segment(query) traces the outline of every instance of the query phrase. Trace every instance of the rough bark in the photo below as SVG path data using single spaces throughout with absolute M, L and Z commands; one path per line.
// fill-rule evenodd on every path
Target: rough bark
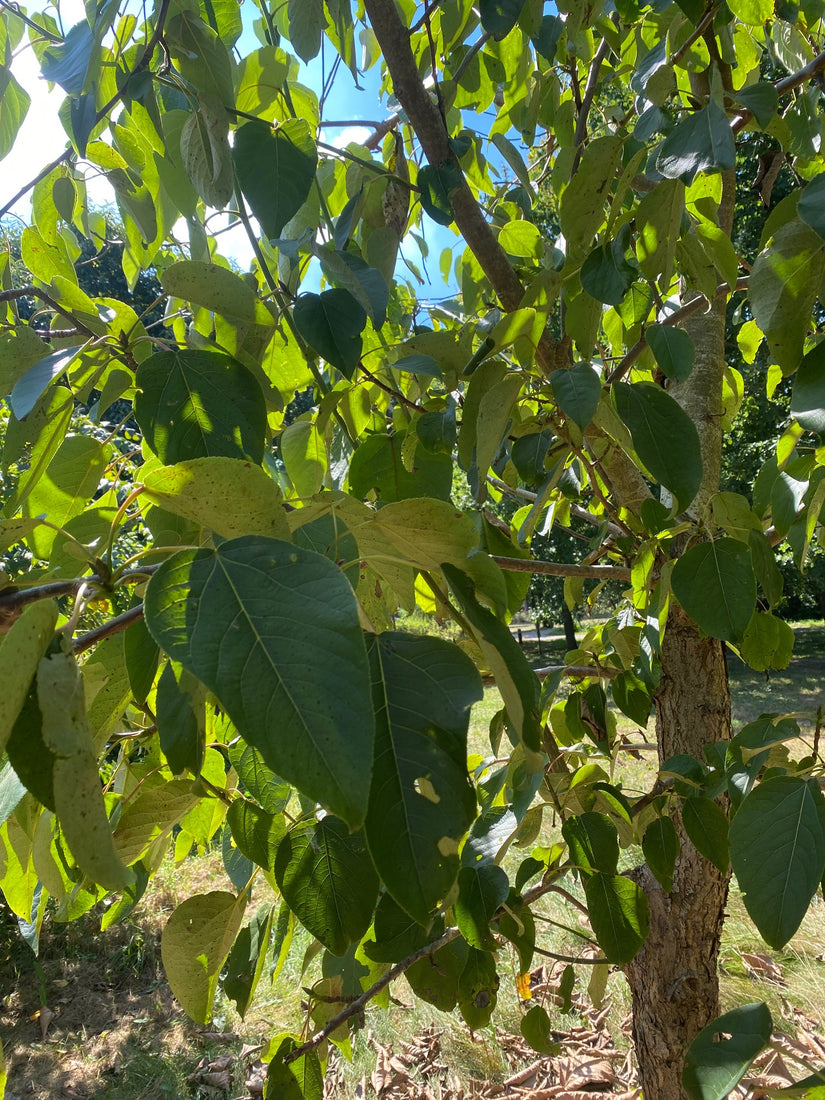
M 634 875 L 648 895 L 652 928 L 647 943 L 625 971 L 632 995 L 634 1039 L 643 1095 L 652 1100 L 683 1100 L 681 1077 L 685 1054 L 696 1034 L 719 1013 L 717 961 L 729 880 L 697 852 L 675 818 L 682 846 L 671 893 L 666 895 L 645 866 Z M 703 744 L 730 737 L 730 695 L 723 643 L 701 636 L 699 630 L 678 607 L 670 612 L 662 653 L 662 678 L 656 697 L 656 721 L 660 760 L 681 753 L 701 757 Z

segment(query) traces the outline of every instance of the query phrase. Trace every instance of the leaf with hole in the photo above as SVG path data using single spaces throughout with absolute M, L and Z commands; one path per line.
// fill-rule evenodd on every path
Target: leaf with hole
M 691 1044 L 685 1057 L 682 1084 L 690 1100 L 724 1100 L 737 1086 L 755 1058 L 770 1042 L 773 1024 L 768 1006 L 761 1002 L 741 1006 L 715 1019 L 698 1034 Z

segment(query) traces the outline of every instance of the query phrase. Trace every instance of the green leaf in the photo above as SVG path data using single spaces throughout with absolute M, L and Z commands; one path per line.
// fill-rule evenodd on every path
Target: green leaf
M 449 454 L 429 452 L 422 448 L 416 450 L 411 471 L 405 467 L 403 459 L 403 441 L 407 436 L 376 434 L 366 438 L 355 451 L 349 469 L 349 491 L 355 497 L 365 500 L 372 492 L 380 502 L 399 502 L 414 498 L 437 498 L 445 502 L 449 498 L 452 485 L 452 462 Z
M 422 925 L 428 923 L 430 911 L 448 895 L 458 872 L 458 845 L 475 816 L 475 799 L 466 768 L 466 742 L 470 708 L 482 695 L 478 673 L 470 660 L 453 644 L 435 638 L 388 632 L 378 635 L 370 646 L 376 724 L 375 755 L 365 833 L 373 862 L 395 901 Z
M 795 637 L 793 629 L 788 623 L 768 612 L 756 611 L 752 617 L 742 639 L 740 650 L 743 660 L 756 671 L 766 671 L 772 668 L 778 670 L 787 668 L 791 660 Z
M 327 26 L 323 0 L 288 0 L 289 40 L 298 55 L 304 62 L 308 62 L 316 56 L 320 49 L 324 30 Z
M 646 828 L 642 840 L 642 849 L 648 865 L 665 893 L 672 891 L 675 864 L 680 852 L 680 841 L 671 817 L 661 816 L 653 820 Z
M 618 414 L 630 431 L 636 453 L 650 474 L 670 491 L 676 499 L 677 511 L 683 511 L 691 504 L 701 484 L 703 471 L 700 442 L 696 428 L 688 415 L 668 393 L 653 383 L 641 382 L 633 384 L 615 383 L 612 389 L 613 400 Z
M 599 944 L 608 960 L 617 964 L 627 963 L 635 956 L 644 943 L 649 929 L 649 918 L 647 898 L 644 892 L 629 878 L 597 872 L 586 880 L 585 891 L 590 921 Z
M 505 38 L 515 26 L 524 6 L 525 0 L 480 0 L 479 10 L 483 29 L 497 40 Z
M 87 73 L 95 46 L 94 34 L 88 22 L 84 20 L 72 26 L 62 43 L 48 46 L 42 55 L 40 64 L 43 77 L 48 81 L 59 84 L 65 92 L 72 96 L 78 96 L 84 91 Z
M 735 94 L 735 100 L 752 113 L 760 127 L 767 128 L 776 114 L 779 106 L 779 97 L 775 86 L 768 81 L 758 81 L 756 83 L 740 89 Z M 767 0 L 741 0 L 742 4 L 758 6 L 764 4 Z M 800 211 L 800 215 L 804 220 L 808 219 Z
M 0 696 L 0 753 L 3 752 L 28 695 L 40 662 L 52 641 L 57 620 L 57 604 L 52 600 L 42 600 L 28 606 L 10 628 L 0 643 L 0 682 L 4 686 Z
M 685 381 L 690 375 L 693 369 L 695 358 L 695 346 L 689 334 L 684 329 L 666 325 L 656 324 L 648 326 L 645 330 L 645 337 L 659 367 L 665 376 L 672 380 L 679 382 Z
M 672 276 L 676 247 L 679 239 L 685 207 L 685 187 L 681 180 L 666 179 L 659 182 L 639 203 L 636 219 L 637 231 L 636 247 L 639 265 L 649 280 L 661 277 L 663 285 L 669 284 Z
M 733 820 L 730 831 L 731 859 L 747 910 L 766 943 L 775 948 L 783 947 L 797 930 L 821 881 L 825 864 L 825 802 L 816 782 L 793 776 L 778 776 L 763 781 L 743 800 Z
M 736 539 L 726 537 L 694 546 L 682 555 L 676 563 L 671 578 L 674 593 L 690 617 L 710 636 L 733 642 L 741 638 L 750 621 L 756 602 L 756 581 L 749 547 Z
M 167 21 L 164 27 L 164 40 L 181 74 L 198 91 L 200 100 L 206 97 L 225 107 L 231 107 L 234 101 L 234 95 L 231 58 L 227 47 L 218 34 L 199 15 L 197 11 L 187 7 Z
M 343 956 L 350 945 L 359 941 L 369 926 L 378 895 L 379 881 L 367 850 L 362 832 L 350 833 L 343 820 L 329 815 L 320 820 L 305 822 L 289 830 L 279 846 L 274 867 L 275 876 L 284 898 L 301 923 L 334 955 Z
M 562 833 L 569 847 L 571 863 L 584 872 L 602 871 L 607 875 L 616 875 L 619 851 L 618 835 L 615 825 L 603 814 L 588 812 L 567 819 L 563 824 Z
M 309 195 L 315 178 L 317 151 L 307 120 L 298 118 L 286 121 L 274 131 L 268 123 L 256 120 L 244 123 L 235 133 L 232 154 L 241 190 L 267 238 L 278 239 L 284 227 L 303 205 Z
M 77 864 L 92 880 L 109 889 L 121 889 L 134 884 L 135 876 L 122 863 L 115 849 L 102 791 L 91 729 L 87 718 L 83 683 L 74 656 L 56 653 L 41 660 L 37 674 L 37 697 L 42 717 L 42 731 L 44 744 L 54 754 L 53 783 L 55 810 L 60 820 L 62 833 Z
M 323 1083 L 323 1072 L 316 1050 L 310 1050 L 287 1064 L 283 1059 L 301 1044 L 289 1035 L 282 1040 L 276 1049 L 268 1068 L 265 1096 L 267 1100 L 322 1100 L 324 1090 Z
M 257 296 L 251 286 L 236 273 L 225 267 L 215 264 L 189 260 L 173 264 L 164 270 L 161 277 L 162 289 L 169 295 L 220 314 L 245 321 L 274 325 L 272 316 Z
M 586 147 L 573 183 L 568 186 L 562 195 L 560 206 L 560 219 L 562 231 L 572 250 L 589 249 L 592 239 L 603 223 L 605 202 L 621 158 L 623 139 L 617 136 L 604 136 L 591 141 Z
M 295 304 L 293 314 L 295 324 L 303 339 L 329 363 L 351 379 L 360 361 L 362 349 L 361 334 L 366 326 L 367 316 L 365 311 L 346 289 L 331 289 L 320 294 L 308 293 L 301 296 Z
M 367 656 L 352 588 L 340 571 L 325 557 L 278 540 L 250 536 L 226 542 L 214 550 L 185 551 L 164 562 L 148 584 L 145 600 L 146 623 L 159 645 L 213 691 L 246 741 L 258 748 L 268 766 L 355 826 L 364 819 L 369 789 L 374 727 Z
M 516 220 L 506 223 L 502 228 L 499 235 L 499 244 L 507 253 L 517 258 L 540 259 L 544 254 L 544 240 L 539 229 L 534 223 L 523 220 Z
M 292 787 L 266 766 L 260 753 L 252 746 L 239 741 L 229 748 L 229 758 L 238 775 L 239 783 L 259 804 L 262 808 L 273 814 L 279 814 L 286 808 L 292 793 Z
M 825 215 L 823 215 L 823 203 L 825 199 L 825 173 L 821 173 L 808 183 L 801 195 L 797 208 L 798 216 L 808 225 L 817 232 L 820 237 L 825 238 Z M 773 88 L 769 83 L 768 87 Z
M 687 834 L 696 849 L 723 874 L 727 874 L 730 864 L 728 833 L 728 819 L 721 807 L 708 797 L 692 796 L 685 799 L 682 806 L 682 821 Z
M 497 946 L 489 925 L 499 907 L 506 901 L 509 894 L 509 883 L 507 873 L 500 867 L 491 863 L 462 867 L 458 877 L 459 895 L 454 904 L 456 922 L 463 937 L 472 947 L 485 951 L 495 951 Z
M 825 341 L 822 341 L 804 356 L 797 371 L 791 399 L 791 413 L 805 430 L 821 434 L 825 433 Z
M 622 249 L 614 247 L 614 242 L 596 246 L 586 257 L 580 272 L 581 283 L 584 290 L 599 302 L 612 305 L 619 305 L 632 284 L 637 272 L 627 261 Z
M 520 437 L 511 444 L 511 458 L 522 481 L 529 485 L 536 485 L 545 478 L 545 458 L 555 435 L 551 429 L 544 429 L 543 431 L 531 433 Z
M 220 208 L 226 205 L 232 197 L 235 186 L 232 153 L 228 139 L 229 126 L 224 106 L 202 97 L 197 111 L 188 115 L 181 129 L 180 144 L 183 163 L 192 187 L 207 205 Z
M 768 241 L 754 263 L 749 282 L 749 297 L 754 319 L 766 336 L 771 352 L 785 374 L 795 370 L 802 359 L 804 340 L 811 324 L 811 312 L 820 290 L 825 268 L 825 240 L 805 222 L 795 218 L 782 225 Z
M 273 870 L 278 847 L 285 835 L 284 820 L 282 816 L 269 813 L 246 799 L 236 798 L 229 807 L 226 819 L 237 847 L 249 860 L 268 871 Z
M 507 626 L 477 601 L 472 581 L 461 571 L 445 562 L 442 567 L 450 587 L 472 628 L 486 660 L 492 670 L 506 706 L 510 722 L 528 748 L 538 751 L 542 743 L 539 718 L 539 686 L 538 681 L 524 654 Z
M 691 1100 L 725 1100 L 746 1073 L 753 1060 L 770 1041 L 774 1023 L 766 1004 L 760 1002 L 741 1006 L 717 1018 L 700 1032 L 691 1044 L 686 1055 L 682 1079 L 682 1084 Z
M 774 8 L 772 0 L 732 0 L 729 6 L 732 13 L 746 24 L 757 26 L 763 25 L 774 16 Z
M 6 157 L 11 150 L 25 120 L 32 99 L 6 66 L 0 66 L 0 98 L 4 107 L 0 113 L 0 160 Z
M 161 938 L 161 954 L 166 975 L 173 993 L 187 1014 L 197 1023 L 208 1024 L 221 969 L 240 928 L 244 910 L 244 895 L 238 898 L 226 891 L 213 891 L 206 894 L 189 897 L 176 908 L 165 925 Z
M 554 397 L 562 412 L 583 430 L 593 421 L 601 395 L 601 379 L 596 371 L 588 362 L 580 362 L 567 369 L 560 369 L 552 372 L 549 379 Z
M 9 396 L 9 403 L 13 413 L 19 419 L 23 419 L 29 415 L 42 395 L 54 379 L 58 378 L 67 368 L 77 355 L 80 350 L 76 347 L 61 349 L 46 356 L 27 369 L 14 385 Z
M 559 1052 L 560 1044 L 551 1040 L 551 1028 L 550 1019 L 545 1009 L 541 1005 L 535 1004 L 522 1018 L 520 1024 L 521 1034 L 533 1050 L 543 1055 L 553 1055 Z
M 459 994 L 459 980 L 468 958 L 469 950 L 467 943 L 459 937 L 440 948 L 430 956 L 425 957 L 407 969 L 405 976 L 416 996 L 432 1004 L 441 1011 L 450 1012 L 456 1007 Z
M 327 470 L 327 452 L 324 438 L 316 424 L 306 421 L 294 421 L 285 428 L 281 435 L 280 443 L 281 453 L 286 470 L 296 495 L 303 498 L 310 498 L 321 490 Z
M 159 679 L 156 694 L 156 719 L 161 749 L 173 774 L 181 774 L 187 769 L 197 776 L 203 764 L 205 748 L 205 717 L 204 713 L 205 693 L 196 680 L 184 670 L 180 670 L 180 682 L 172 663 L 167 662 Z
M 375 961 L 392 963 L 400 961 L 434 940 L 443 930 L 443 918 L 437 918 L 432 928 L 422 926 L 413 920 L 393 899 L 390 894 L 386 893 L 381 897 L 375 912 L 372 935 L 375 939 L 365 941 L 364 951 L 368 958 Z
M 689 186 L 698 173 L 724 171 L 734 167 L 736 156 L 734 137 L 730 127 L 730 121 L 724 111 L 713 99 L 706 106 L 676 124 L 661 146 L 656 165 L 658 171 L 664 176 L 671 179 L 680 179 Z
M 392 365 L 394 369 L 441 379 L 443 373 L 440 366 L 436 360 L 430 356 L 418 354 L 405 356 L 395 361 Z
M 282 494 L 277 484 L 261 468 L 244 459 L 212 456 L 177 462 L 174 466 L 153 467 L 143 478 L 146 499 L 156 506 L 195 522 L 226 539 L 248 534 L 267 535 L 286 540 L 290 537 L 284 511 Z
M 496 1006 L 499 980 L 494 957 L 491 953 L 470 947 L 465 965 L 460 974 L 458 986 L 458 1000 L 460 1013 L 468 1027 L 475 1031 L 488 1025 Z
M 144 704 L 154 682 L 158 666 L 159 648 L 149 633 L 144 621 L 140 619 L 129 627 L 124 633 L 124 653 L 131 690 L 136 703 L 140 706 Z
M 140 364 L 136 376 L 137 394 L 134 404 L 135 415 L 148 445 L 165 465 L 211 456 L 250 459 L 257 463 L 262 462 L 267 428 L 265 401 L 259 384 L 249 370 L 231 356 L 212 351 L 188 349 L 155 353 Z
M 442 225 L 448 226 L 454 221 L 454 212 L 452 204 L 452 194 L 462 185 L 462 173 L 456 161 L 449 160 L 436 165 L 426 165 L 419 171 L 417 179 L 422 207 L 431 218 Z
M 257 987 L 266 961 L 276 909 L 273 905 L 261 907 L 247 926 L 241 929 L 227 958 L 227 971 L 222 981 L 222 987 L 226 996 L 235 1003 L 237 1012 L 243 1019 Z

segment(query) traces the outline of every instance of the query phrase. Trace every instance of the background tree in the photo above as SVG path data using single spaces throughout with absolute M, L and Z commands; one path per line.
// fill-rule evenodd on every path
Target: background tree
M 820 3 L 778 13 L 763 1 L 564 4 L 552 15 L 537 0 L 429 5 L 260 4 L 259 47 L 242 51 L 238 6 L 161 0 L 145 24 L 106 5 L 67 31 L 46 11 L 3 6 L 4 152 L 24 125 L 27 101 L 13 61 L 26 41 L 66 98 L 61 114 L 72 144 L 30 184 L 34 222 L 21 233 L 21 255 L 55 332 L 47 345 L 16 307 L 29 294 L 3 266 L 0 377 L 10 408 L 2 461 L 22 470 L 0 523 L 3 545 L 27 544 L 34 572 L 0 597 L 8 632 L 0 650 L 0 736 L 9 756 L 3 892 L 15 913 L 37 922 L 49 894 L 66 917 L 117 891 L 104 924 L 128 913 L 173 842 L 177 859 L 227 825 L 226 865 L 236 889 L 189 897 L 170 918 L 161 945 L 171 988 L 194 1019 L 207 1020 L 218 981 L 244 1011 L 272 938 L 282 954 L 297 918 L 322 944 L 325 983 L 313 995 L 311 1035 L 280 1037 L 270 1052 L 268 1095 L 320 1096 L 324 1042 L 359 1023 L 363 1008 L 403 972 L 416 994 L 482 1028 L 495 1012 L 500 943 L 512 940 L 526 971 L 536 944 L 532 908 L 565 877 L 578 885 L 606 965 L 622 967 L 632 993 L 634 1043 L 646 1097 L 724 1097 L 771 1035 L 767 1007 L 747 1005 L 719 1018 L 717 956 L 732 865 L 752 919 L 769 945 L 783 946 L 797 929 L 825 871 L 825 818 L 817 750 L 796 761 L 770 750 L 799 737 L 795 718 L 775 715 L 732 731 L 726 645 L 760 669 L 788 662 L 793 632 L 773 613 L 783 594 L 774 548 L 786 540 L 801 563 L 815 540 L 822 504 L 823 362 L 816 307 L 824 270 Z M 505 626 L 531 572 L 626 585 L 626 601 L 542 687 Z M 769 393 L 790 387 L 790 418 L 747 494 L 720 490 L 724 433 L 733 426 L 745 379 L 726 360 L 726 325 L 731 298 L 752 315 L 736 336 L 754 363 L 765 340 Z M 172 336 L 149 330 L 128 304 L 81 289 L 73 262 L 78 237 L 96 233 L 84 196 L 87 169 L 109 178 L 124 225 L 123 273 L 131 288 L 149 268 L 161 278 Z M 377 63 L 399 109 L 362 145 L 336 149 L 322 139 L 331 73 L 319 98 L 296 65 L 321 55 L 322 42 L 354 76 Z M 393 272 L 403 236 L 424 218 L 458 230 L 461 311 L 422 309 Z M 791 166 L 790 194 L 771 211 L 752 261 L 736 247 L 737 148 L 765 133 Z M 653 708 L 661 774 L 639 799 L 589 765 L 612 761 L 615 707 L 642 725 Z M 481 696 L 481 674 L 493 674 L 504 702 L 493 745 L 512 744 L 509 764 L 474 788 L 465 764 L 469 707 Z M 128 462 L 106 440 L 71 430 L 75 406 L 97 391 L 101 409 L 130 400 L 143 439 Z M 479 505 L 499 483 L 536 492 L 511 539 L 482 512 L 463 513 L 450 498 L 457 463 Z M 592 547 L 573 563 L 528 559 L 523 544 L 548 514 L 592 528 Z M 393 612 L 417 604 L 462 626 L 464 645 L 391 630 Z M 235 273 L 210 230 L 222 209 L 242 223 L 256 260 L 246 275 Z M 509 873 L 500 864 L 510 842 L 538 826 L 556 842 Z M 559 236 L 546 241 L 532 213 L 538 175 L 557 198 Z M 243 923 L 252 885 L 263 874 L 284 900 Z M 120 613 L 90 628 L 86 609 L 106 595 Z M 295 418 L 284 411 L 311 386 L 314 403 Z M 620 846 L 633 850 L 634 869 L 618 873 Z M 539 148 L 533 174 L 515 141 Z M 148 533 L 141 549 L 122 549 L 137 528 Z M 763 79 L 763 55 L 782 75 Z

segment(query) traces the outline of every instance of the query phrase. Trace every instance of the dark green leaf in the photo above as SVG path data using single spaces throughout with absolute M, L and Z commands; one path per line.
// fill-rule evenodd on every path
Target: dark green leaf
M 443 374 L 440 366 L 436 360 L 430 356 L 421 354 L 404 356 L 391 364 L 394 369 L 436 378 L 441 378 Z
M 36 688 L 32 687 L 17 718 L 6 746 L 9 760 L 17 776 L 38 801 L 54 813 L 55 807 L 53 774 L 56 756 L 43 739 L 42 716 L 38 704 Z
M 284 1058 L 300 1045 L 300 1041 L 287 1035 L 279 1044 L 269 1064 L 264 1095 L 267 1100 L 322 1100 L 324 1090 L 323 1083 L 323 1072 L 316 1050 L 311 1050 L 290 1062 L 285 1064 Z
M 352 377 L 360 361 L 362 348 L 361 334 L 366 326 L 367 318 L 366 312 L 347 290 L 337 288 L 318 294 L 309 293 L 301 296 L 296 303 L 293 312 L 295 324 L 302 337 L 329 363 L 338 369 L 348 378 Z
M 624 255 L 610 244 L 603 244 L 595 247 L 589 254 L 582 265 L 580 276 L 583 289 L 599 302 L 616 306 L 621 302 L 634 280 L 636 272 L 626 261 Z
M 372 492 L 382 504 L 416 498 L 434 497 L 441 500 L 449 499 L 452 483 L 452 460 L 446 453 L 433 453 L 419 447 L 415 453 L 412 472 L 405 467 L 402 454 L 404 436 L 378 434 L 365 438 L 353 456 L 349 471 L 349 489 L 352 495 L 364 499 Z
M 124 636 L 124 653 L 129 680 L 135 702 L 139 705 L 143 705 L 154 681 L 158 666 L 159 652 L 157 644 L 151 636 L 142 618 L 126 630 Z
M 226 965 L 227 971 L 222 980 L 223 991 L 228 998 L 234 1002 L 239 1016 L 244 1017 L 261 975 L 266 958 L 275 914 L 275 907 L 270 905 L 261 908 L 247 925 L 243 927 L 237 937 L 228 957 Z
M 821 434 L 825 433 L 825 341 L 822 341 L 803 357 L 796 375 L 791 401 L 791 412 L 801 426 L 806 430 Z
M 507 36 L 516 24 L 524 6 L 525 0 L 480 0 L 479 10 L 483 29 L 495 38 L 500 40 Z
M 576 363 L 567 371 L 554 371 L 550 376 L 550 385 L 553 391 L 553 396 L 564 416 L 568 417 L 584 431 L 595 415 L 599 399 L 602 395 L 602 381 L 589 363 Z
M 685 510 L 694 499 L 702 480 L 702 462 L 699 438 L 696 428 L 688 415 L 669 394 L 653 383 L 640 382 L 635 384 L 615 383 L 612 390 L 613 398 L 618 414 L 630 431 L 636 453 L 651 475 L 673 494 L 679 511 Z
M 426 165 L 418 173 L 417 182 L 421 192 L 421 203 L 425 212 L 439 224 L 449 226 L 455 218 L 452 203 L 452 195 L 461 186 L 462 178 L 460 168 L 455 161 L 449 160 L 437 165 Z
M 473 1030 L 477 1030 L 489 1023 L 496 1005 L 499 980 L 494 956 L 486 951 L 480 951 L 470 946 L 465 964 L 460 976 L 458 986 L 458 995 L 459 1009 L 466 1024 Z
M 282 816 L 269 813 L 244 798 L 236 798 L 229 807 L 226 820 L 238 849 L 252 862 L 268 871 L 273 870 L 276 852 L 285 832 L 284 820 Z
M 666 377 L 678 382 L 686 380 L 692 372 L 695 359 L 695 346 L 689 334 L 682 328 L 657 324 L 648 326 L 645 331 L 645 336 L 659 367 Z
M 306 119 L 291 119 L 273 131 L 268 123 L 256 120 L 245 123 L 236 130 L 232 154 L 240 187 L 264 233 L 270 239 L 279 238 L 284 227 L 306 201 L 314 181 L 318 153 Z
M 676 563 L 671 579 L 674 592 L 687 613 L 710 636 L 734 642 L 742 637 L 753 613 L 756 601 L 756 583 L 749 546 L 735 539 L 725 537 L 712 542 L 702 543 L 689 549 Z
M 491 863 L 462 867 L 458 877 L 459 895 L 454 905 L 456 922 L 463 936 L 472 947 L 485 951 L 496 951 L 496 942 L 490 929 L 490 922 L 500 905 L 507 899 L 509 892 L 509 881 L 506 873 L 500 866 Z
M 462 938 L 458 937 L 437 950 L 432 956 L 427 956 L 408 968 L 405 975 L 416 996 L 434 1005 L 443 1012 L 451 1012 L 458 1001 L 459 991 L 459 980 L 468 958 L 469 950 L 467 943 Z
M 247 745 L 239 741 L 229 749 L 230 760 L 238 775 L 239 781 L 248 793 L 259 803 L 262 808 L 272 814 L 280 814 L 285 808 L 293 791 L 290 784 L 276 775 L 265 763 L 259 751 L 251 745 Z
M 532 911 L 523 901 L 515 890 L 511 889 L 508 896 L 505 910 L 499 917 L 497 921 L 498 932 L 516 947 L 519 957 L 520 973 L 528 973 L 535 952 L 536 940 L 536 926 Z
M 771 1015 L 765 1003 L 755 1003 L 739 1007 L 719 1017 L 701 1031 L 693 1041 L 686 1055 L 682 1083 L 691 1100 L 724 1100 L 741 1080 L 753 1060 L 770 1041 L 773 1025 Z
M 684 800 L 682 808 L 682 818 L 685 831 L 696 849 L 723 874 L 727 874 L 730 863 L 728 833 L 728 820 L 724 812 L 718 804 L 709 798 L 697 796 L 691 796 Z
M 799 217 L 817 232 L 819 236 L 825 238 L 825 214 L 823 210 L 825 206 L 825 173 L 822 173 L 809 182 L 802 193 L 797 209 Z M 768 87 L 773 88 L 769 83 Z
M 147 443 L 165 465 L 172 465 L 180 461 L 218 455 L 235 458 L 250 458 L 257 463 L 262 462 L 267 428 L 265 400 L 260 385 L 248 369 L 229 355 L 213 351 L 188 349 L 155 353 L 140 364 L 136 377 L 138 392 L 134 404 L 135 414 Z
M 352 588 L 338 568 L 322 556 L 274 539 L 250 536 L 225 542 L 214 550 L 184 551 L 163 563 L 148 585 L 145 601 L 146 622 L 160 646 L 213 691 L 246 741 L 258 748 L 268 766 L 357 827 L 366 812 L 372 756 L 374 722 L 367 657 Z
M 475 816 L 475 800 L 466 769 L 466 742 L 470 706 L 482 697 L 480 679 L 472 662 L 453 644 L 431 637 L 388 632 L 376 636 L 370 647 L 376 720 L 375 755 L 365 833 L 375 866 L 396 902 L 422 925 L 428 923 L 430 911 L 448 894 L 458 872 L 458 844 Z
M 156 718 L 161 749 L 173 773 L 179 774 L 188 769 L 195 775 L 199 772 L 203 764 L 205 748 L 205 719 L 204 714 L 205 692 L 197 690 L 199 686 L 196 680 L 184 670 L 180 670 L 180 681 L 171 663 L 167 662 L 159 679 L 156 696 Z
M 747 910 L 763 938 L 771 947 L 782 948 L 797 930 L 820 883 L 825 867 L 825 837 L 823 830 L 825 802 L 816 782 L 793 776 L 778 776 L 763 781 L 744 799 L 733 820 L 730 831 L 731 859 Z
M 60 85 L 69 95 L 78 96 L 83 92 L 90 61 L 95 47 L 94 34 L 88 22 L 84 20 L 71 28 L 62 43 L 49 46 L 44 52 L 41 59 L 41 72 L 46 80 Z
M 443 930 L 443 918 L 437 918 L 432 928 L 423 926 L 414 921 L 387 893 L 382 896 L 376 908 L 373 927 L 373 939 L 365 941 L 364 950 L 367 957 L 377 962 L 395 963 L 407 957 L 437 938 Z
M 14 386 L 9 397 L 9 403 L 14 414 L 21 421 L 30 414 L 40 398 L 53 380 L 63 374 L 67 367 L 79 352 L 75 346 L 58 350 L 44 357 L 27 370 L 19 379 Z
M 646 727 L 652 706 L 652 697 L 649 690 L 644 683 L 631 673 L 622 672 L 612 680 L 610 686 L 611 694 L 616 705 L 625 715 L 642 727 Z
M 667 178 L 679 178 L 689 185 L 698 173 L 704 171 L 723 171 L 734 167 L 736 156 L 734 139 L 729 120 L 724 110 L 712 99 L 706 106 L 676 124 L 662 145 L 656 164 L 658 171 Z
M 513 442 L 511 449 L 512 460 L 521 479 L 528 485 L 536 485 L 545 478 L 545 457 L 554 437 L 553 431 L 549 428 L 542 431 L 522 436 Z M 572 371 L 556 372 L 569 375 Z
M 537 1003 L 522 1017 L 520 1025 L 521 1034 L 533 1050 L 543 1055 L 552 1055 L 558 1053 L 560 1045 L 551 1039 L 551 1029 L 549 1016 L 544 1008 Z
M 603 814 L 588 812 L 580 815 L 567 818 L 562 827 L 563 835 L 568 844 L 572 865 L 586 872 L 601 871 L 608 875 L 616 875 L 619 851 L 618 835 L 615 825 Z
M 643 851 L 648 865 L 666 894 L 672 890 L 675 864 L 680 851 L 680 843 L 676 829 L 670 817 L 660 816 L 650 823 L 645 830 L 642 842 Z
M 643 945 L 649 931 L 649 918 L 647 896 L 629 877 L 613 876 L 599 872 L 588 878 L 585 884 L 585 890 L 590 921 L 599 944 L 608 960 L 621 965 L 630 961 Z
M 758 81 L 756 83 L 740 89 L 735 94 L 735 99 L 748 110 L 751 111 L 760 127 L 767 128 L 777 111 L 779 104 L 779 97 L 775 86 L 768 81 Z M 799 213 L 804 219 L 804 214 Z
M 284 898 L 301 923 L 334 955 L 343 955 L 350 945 L 359 941 L 370 924 L 378 894 L 379 882 L 365 845 L 363 832 L 350 833 L 343 820 L 329 815 L 320 820 L 305 822 L 289 830 L 279 846 L 274 867 L 275 876 Z

